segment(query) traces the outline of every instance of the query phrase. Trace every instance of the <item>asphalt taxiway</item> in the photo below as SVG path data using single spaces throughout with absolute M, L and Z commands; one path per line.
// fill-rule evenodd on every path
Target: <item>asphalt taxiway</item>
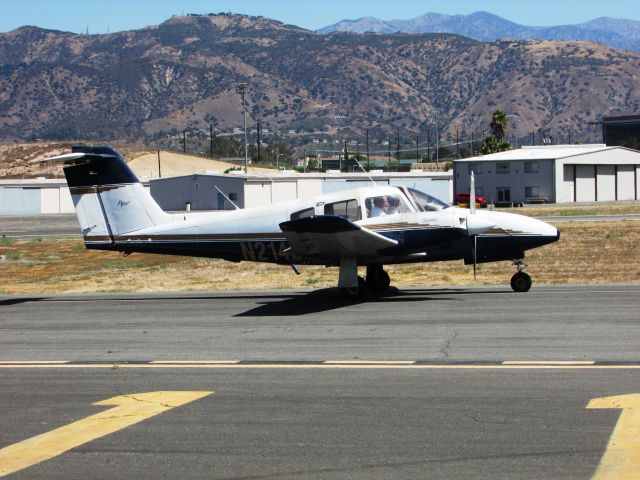
M 364 303 L 345 304 L 335 289 L 299 292 L 240 292 L 217 294 L 163 294 L 0 297 L 0 476 L 13 464 L 15 478 L 428 478 L 604 478 L 613 467 L 640 465 L 637 441 L 637 422 L 633 414 L 640 408 L 639 285 L 535 286 L 528 294 L 514 294 L 507 287 L 393 290 L 390 295 Z M 46 458 L 33 454 L 36 441 Z

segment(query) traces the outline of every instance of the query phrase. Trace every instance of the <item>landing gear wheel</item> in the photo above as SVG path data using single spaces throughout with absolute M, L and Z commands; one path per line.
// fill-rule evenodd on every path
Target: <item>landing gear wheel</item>
M 377 293 L 381 293 L 385 292 L 388 288 L 390 284 L 390 278 L 387 272 L 383 269 L 381 265 L 375 265 L 367 267 L 366 285 L 372 292 Z
M 530 276 L 526 273 L 522 271 L 519 271 L 512 276 L 511 281 L 511 285 L 512 289 L 516 292 L 525 292 L 529 291 L 532 285 L 532 280 Z
M 358 287 L 348 287 L 340 288 L 340 292 L 345 299 L 353 301 L 360 300 L 365 296 L 366 292 L 366 284 L 365 279 L 358 275 Z

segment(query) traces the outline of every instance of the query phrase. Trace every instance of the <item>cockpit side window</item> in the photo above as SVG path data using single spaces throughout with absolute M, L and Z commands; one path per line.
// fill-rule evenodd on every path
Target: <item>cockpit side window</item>
M 435 211 L 450 207 L 448 204 L 432 196 L 418 190 L 411 188 L 407 188 L 410 194 L 420 210 L 423 211 Z
M 292 213 L 290 217 L 291 220 L 294 220 L 302 218 L 313 217 L 315 214 L 315 209 L 313 208 L 308 208 L 303 210 Z
M 362 218 L 360 209 L 356 199 L 352 199 L 348 200 L 326 204 L 324 207 L 324 211 L 325 215 L 335 215 L 352 221 L 356 221 Z
M 400 195 L 381 195 L 383 196 L 370 197 L 365 200 L 365 203 L 368 217 L 373 217 L 396 214 L 397 213 L 405 213 L 411 211 L 403 199 Z

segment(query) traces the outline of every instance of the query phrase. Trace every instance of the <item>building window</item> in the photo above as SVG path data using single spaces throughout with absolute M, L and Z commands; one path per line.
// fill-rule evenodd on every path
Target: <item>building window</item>
M 496 174 L 509 174 L 510 172 L 510 163 L 506 162 L 498 162 L 500 163 L 496 163 Z
M 324 211 L 325 215 L 333 215 L 341 217 L 352 221 L 356 221 L 361 219 L 361 212 L 357 200 L 353 199 L 324 205 Z
M 232 193 L 234 192 L 230 193 L 229 194 L 229 199 L 232 201 L 237 201 L 238 197 L 237 193 Z
M 497 201 L 500 202 L 510 202 L 510 187 L 497 187 L 496 191 L 497 193 Z
M 530 198 L 538 198 L 539 196 L 539 186 L 526 186 L 525 189 L 525 197 Z
M 538 162 L 536 161 L 529 161 L 525 162 L 525 173 L 538 173 Z
M 468 169 L 469 174 L 472 172 L 477 175 L 482 173 L 482 164 L 480 163 L 471 163 L 468 165 L 469 171 Z

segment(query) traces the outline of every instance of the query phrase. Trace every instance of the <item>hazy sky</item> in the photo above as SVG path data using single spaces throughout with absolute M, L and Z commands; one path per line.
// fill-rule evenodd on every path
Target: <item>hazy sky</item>
M 520 24 L 545 26 L 578 23 L 604 16 L 640 20 L 640 7 L 637 0 L 395 0 L 178 0 L 0 0 L 0 32 L 6 32 L 24 25 L 34 25 L 45 28 L 76 32 L 83 32 L 88 28 L 90 33 L 100 33 L 136 29 L 149 25 L 156 25 L 174 15 L 189 13 L 212 13 L 227 12 L 260 15 L 313 30 L 335 23 L 343 19 L 354 19 L 365 16 L 371 16 L 386 20 L 414 18 L 428 12 L 451 14 L 467 14 L 481 10 L 487 11 Z

